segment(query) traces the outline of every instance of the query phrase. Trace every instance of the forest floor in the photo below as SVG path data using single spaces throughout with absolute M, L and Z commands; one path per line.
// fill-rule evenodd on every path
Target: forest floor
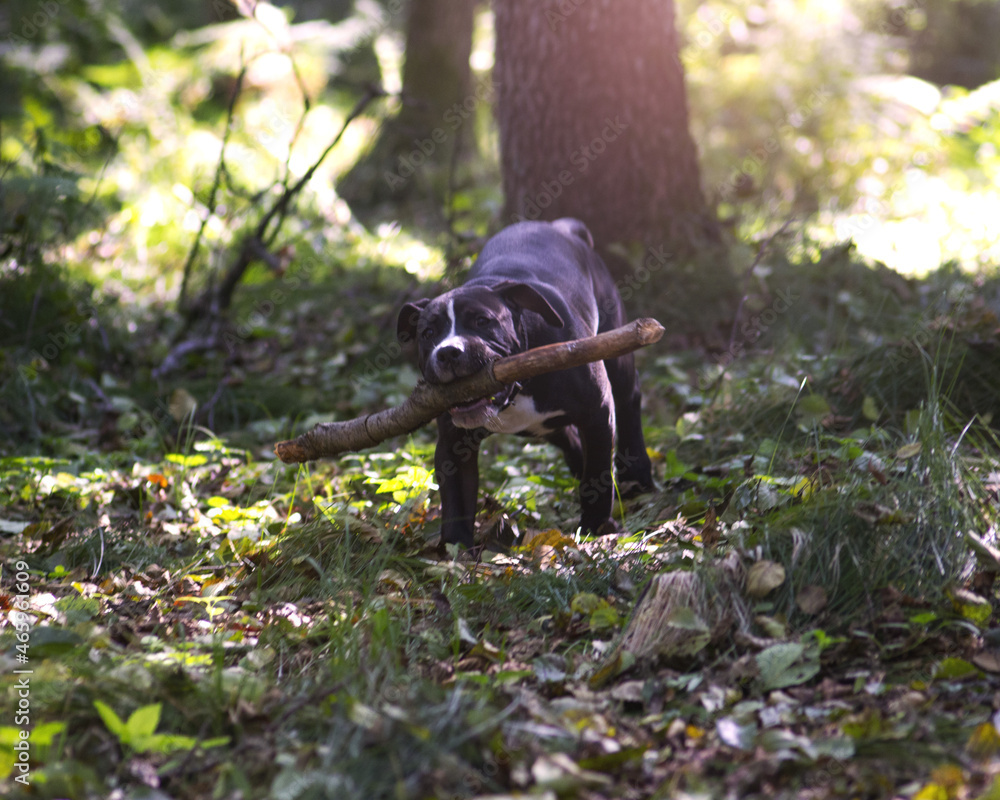
M 772 258 L 742 312 L 744 323 L 708 349 L 650 300 L 672 335 L 638 356 L 657 491 L 618 505 L 625 535 L 585 541 L 576 534 L 576 483 L 550 447 L 510 437 L 492 437 L 482 448 L 481 535 L 507 544 L 476 562 L 436 548 L 438 498 L 432 472 L 433 428 L 336 461 L 289 467 L 274 460 L 272 443 L 324 419 L 342 419 L 397 403 L 417 378 L 392 341 L 396 310 L 424 290 L 405 271 L 378 264 L 331 267 L 330 274 L 258 280 L 241 290 L 224 346 L 189 351 L 167 370 L 170 326 L 147 319 L 118 326 L 10 370 L 3 386 L 5 437 L 0 462 L 0 667 L 0 791 L 8 798 L 638 798 L 1000 798 L 1000 638 L 996 546 L 1000 341 L 997 281 L 944 270 L 918 282 L 860 264 L 841 250 Z M 652 604 L 658 590 L 673 593 L 668 612 Z

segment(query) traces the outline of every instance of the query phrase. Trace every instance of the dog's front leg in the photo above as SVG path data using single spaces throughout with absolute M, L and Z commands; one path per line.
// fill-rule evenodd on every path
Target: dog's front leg
M 578 425 L 583 454 L 583 474 L 580 485 L 581 525 L 583 533 L 601 535 L 618 531 L 618 527 L 611 518 L 614 489 L 614 474 L 612 462 L 615 433 L 614 412 L 609 406 L 602 406 L 597 414 L 585 425 Z
M 435 453 L 435 475 L 441 495 L 442 513 L 441 540 L 443 544 L 460 544 L 471 550 L 474 543 L 473 539 L 478 492 L 478 456 L 479 446 L 487 432 L 483 429 L 470 430 L 459 428 L 453 424 L 449 413 L 444 413 L 438 419 L 438 441 Z

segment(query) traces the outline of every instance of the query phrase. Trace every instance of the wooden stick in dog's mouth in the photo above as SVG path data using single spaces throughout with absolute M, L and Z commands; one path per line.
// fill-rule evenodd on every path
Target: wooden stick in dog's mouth
M 372 447 L 389 438 L 409 433 L 428 423 L 450 408 L 495 394 L 516 381 L 525 381 L 535 376 L 620 356 L 659 341 L 664 333 L 664 327 L 653 318 L 641 318 L 617 329 L 586 338 L 543 346 L 496 360 L 473 375 L 442 385 L 431 385 L 420 379 L 409 397 L 401 405 L 347 421 L 320 424 L 294 439 L 278 442 L 274 447 L 275 452 L 284 463 L 300 463 Z

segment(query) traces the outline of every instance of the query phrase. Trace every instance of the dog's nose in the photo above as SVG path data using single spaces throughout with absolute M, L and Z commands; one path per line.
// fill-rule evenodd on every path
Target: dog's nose
M 436 355 L 440 362 L 444 364 L 451 365 L 455 364 L 462 351 L 457 347 L 449 345 L 439 348 Z

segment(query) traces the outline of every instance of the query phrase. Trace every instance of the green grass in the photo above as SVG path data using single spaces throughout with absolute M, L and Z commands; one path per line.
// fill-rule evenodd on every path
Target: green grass
M 102 454 L 93 431 L 81 427 L 61 460 L 10 456 L 2 461 L 1 517 L 34 525 L 0 540 L 3 558 L 27 563 L 34 597 L 53 595 L 52 612 L 33 629 L 33 715 L 60 732 L 35 751 L 43 796 L 99 796 L 109 785 L 137 786 L 139 764 L 150 763 L 175 797 L 242 791 L 244 797 L 419 797 L 507 791 L 545 752 L 570 753 L 581 763 L 601 763 L 562 721 L 541 742 L 524 733 L 556 712 L 558 696 L 597 675 L 652 574 L 695 569 L 707 580 L 696 607 L 729 602 L 730 627 L 682 666 L 755 703 L 757 683 L 723 677 L 743 651 L 738 635 L 800 637 L 818 629 L 826 642 L 818 663 L 833 680 L 874 660 L 902 680 L 930 682 L 943 659 L 991 617 L 981 606 L 955 601 L 976 568 L 964 532 L 990 536 L 996 435 L 963 401 L 966 363 L 952 355 L 967 335 L 929 344 L 901 369 L 886 366 L 899 345 L 891 332 L 920 322 L 922 309 L 901 307 L 880 336 L 852 327 L 831 354 L 773 332 L 720 375 L 709 354 L 641 355 L 648 431 L 662 490 L 624 504 L 624 525 L 638 535 L 609 550 L 587 546 L 578 554 L 527 550 L 481 566 L 440 560 L 430 547 L 436 527 L 436 491 L 418 480 L 432 464 L 432 431 L 328 464 L 288 468 L 261 458 L 275 439 L 310 423 L 266 390 L 273 376 L 248 370 L 238 391 L 257 398 L 238 418 L 258 420 L 229 438 L 167 418 L 140 439 L 119 431 L 126 448 Z M 300 348 L 329 305 L 302 292 L 240 352 L 266 351 L 299 385 L 320 384 L 341 417 L 378 407 L 407 391 L 399 355 L 370 372 L 382 342 L 350 348 L 379 330 L 349 305 L 337 328 L 347 360 Z M 522 532 L 556 529 L 572 536 L 578 513 L 575 483 L 550 447 L 498 436 L 483 445 L 481 489 L 489 509 Z M 199 750 L 136 752 L 102 722 L 93 702 L 105 703 L 121 719 L 159 703 L 158 735 L 229 741 Z M 660 715 L 632 716 L 623 705 L 607 713 L 650 746 L 672 719 L 709 727 L 726 712 L 684 711 L 709 685 L 692 676 Z M 787 579 L 762 598 L 714 585 L 718 560 L 734 552 L 745 567 L 763 559 L 783 565 Z M 864 729 L 853 756 L 862 772 L 892 763 L 900 775 L 929 779 L 885 751 L 885 736 Z M 390 306 L 397 279 L 356 270 L 339 273 L 339 288 Z M 52 381 L 35 389 L 70 400 L 74 362 L 51 365 Z M 961 746 L 978 716 L 950 724 L 944 707 L 934 724 Z M 642 663 L 612 682 L 636 678 L 658 687 L 664 674 Z M 827 601 L 818 609 L 801 606 L 800 592 L 820 586 Z M 817 278 L 808 264 L 787 274 L 806 290 Z M 48 438 L 75 424 L 52 413 Z M 24 429 L 16 447 L 28 453 L 40 446 Z M 617 616 L 598 615 L 588 596 L 607 603 Z M 0 635 L 0 652 L 15 653 L 9 628 Z M 951 313 L 955 326 L 967 322 L 964 306 Z

